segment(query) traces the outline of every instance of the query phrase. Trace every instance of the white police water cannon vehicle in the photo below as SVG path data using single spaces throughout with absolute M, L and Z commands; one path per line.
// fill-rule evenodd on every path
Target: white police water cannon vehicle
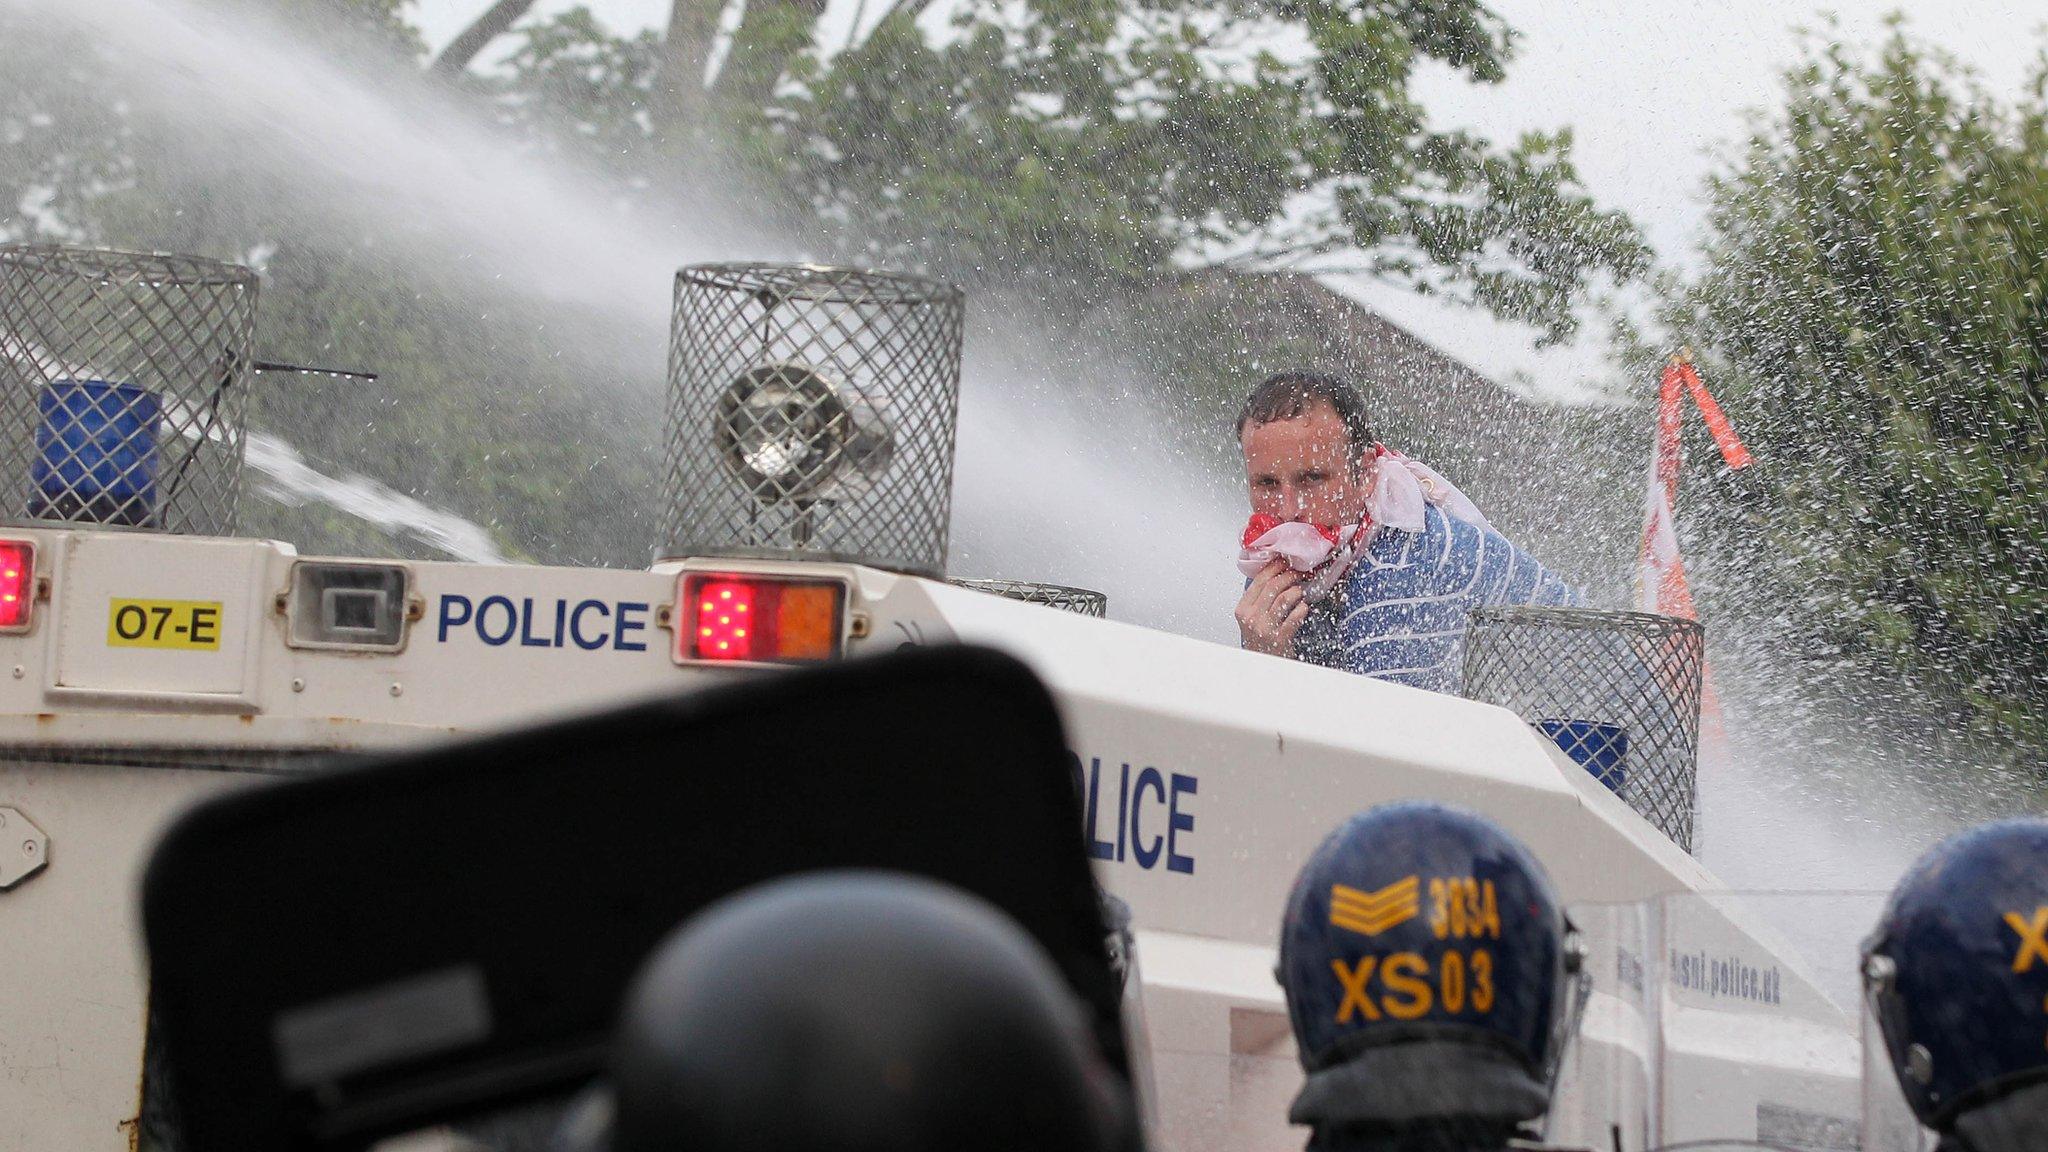
M 382 1141 L 454 1126 L 490 1149 L 559 1152 L 962 1148 L 1134 1152 L 1143 1146 L 1130 1047 L 1133 981 L 1104 943 L 1116 935 L 1087 853 L 1058 710 L 1042 682 L 1011 656 L 951 643 L 802 668 L 383 757 L 209 799 L 176 820 L 152 854 L 141 895 L 151 997 L 152 1087 L 185 1152 L 362 1152 Z M 914 926 L 877 904 L 796 912 L 771 892 L 825 874 L 909 880 L 979 902 L 1036 961 L 949 915 Z M 720 911 L 767 902 L 783 913 L 725 919 Z M 377 828 L 378 854 L 351 853 L 365 824 Z M 959 951 L 961 929 L 996 947 Z
M 988 644 L 1022 658 L 1050 688 L 1061 711 L 1098 880 L 1131 908 L 1146 1034 L 1132 1040 L 1155 1146 L 1180 1152 L 1298 1148 L 1284 1115 L 1301 1078 L 1274 966 L 1280 909 L 1304 857 L 1343 817 L 1391 799 L 1440 799 L 1489 815 L 1532 848 L 1570 904 L 1622 908 L 1718 890 L 1714 877 L 1627 802 L 1512 711 L 961 588 L 944 581 L 961 332 L 961 294 L 919 278 L 797 266 L 697 266 L 677 274 L 671 361 L 665 542 L 646 572 L 301 556 L 289 543 L 233 535 L 258 283 L 247 269 L 193 259 L 18 246 L 0 250 L 0 403 L 8 524 L 0 533 L 0 1082 L 0 1148 L 85 1151 L 131 1147 L 142 1102 L 148 1008 L 135 932 L 137 871 L 168 819 L 196 799 L 330 755 L 401 749 L 730 681 L 766 669 L 954 641 Z M 1684 923 L 1634 935 L 1588 923 L 1593 986 L 1547 1141 L 1627 1152 L 1698 1138 L 1758 1139 L 1771 1116 L 1798 1115 L 1824 1135 L 1856 1129 L 1861 1113 L 1856 1016 L 1821 994 L 1752 918 L 1699 898 Z M 1375 924 L 1436 915 L 1461 877 L 1423 877 L 1407 890 L 1367 895 Z M 1360 991 L 1389 1011 L 1408 998 L 1451 995 L 1438 972 Z M 378 852 L 375 828 L 352 850 Z

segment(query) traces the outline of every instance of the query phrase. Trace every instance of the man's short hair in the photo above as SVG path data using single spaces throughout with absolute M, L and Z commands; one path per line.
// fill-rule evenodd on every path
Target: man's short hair
M 1377 441 L 1362 396 L 1352 385 L 1335 375 L 1310 371 L 1296 370 L 1276 373 L 1258 385 L 1248 397 L 1237 419 L 1236 432 L 1240 440 L 1247 426 L 1303 417 L 1318 403 L 1328 404 L 1337 414 L 1345 427 L 1354 460 L 1363 459 Z

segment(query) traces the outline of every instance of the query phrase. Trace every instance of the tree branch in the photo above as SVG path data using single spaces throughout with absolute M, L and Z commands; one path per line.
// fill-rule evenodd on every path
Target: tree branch
M 817 22 L 826 8 L 826 0 L 748 0 L 745 14 L 717 83 L 732 107 L 752 112 L 766 105 L 793 58 L 810 46 Z
M 870 0 L 858 0 L 858 5 L 845 42 L 840 49 L 841 53 L 853 52 L 886 31 L 893 31 L 903 24 L 914 23 L 936 0 L 883 0 L 881 16 L 874 20 L 867 36 L 862 36 L 862 27 L 865 22 Z
M 498 0 L 451 41 L 431 66 L 431 72 L 449 78 L 460 75 L 479 53 L 493 40 L 505 32 L 531 9 L 536 0 Z
M 936 0 L 896 0 L 889 5 L 889 9 L 882 20 L 905 20 L 915 23 Z
M 668 136 L 698 117 L 702 109 L 705 73 L 725 4 L 722 0 L 672 0 L 651 110 L 659 132 Z

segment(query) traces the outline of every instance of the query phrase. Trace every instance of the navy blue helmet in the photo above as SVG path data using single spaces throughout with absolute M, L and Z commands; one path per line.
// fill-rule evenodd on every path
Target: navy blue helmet
M 1947 1132 L 1955 1126 L 1958 1116 L 2048 1080 L 2048 820 L 2029 818 L 1989 823 L 1948 838 L 1917 861 L 1898 884 L 1864 950 L 1864 985 L 1906 1100 L 1924 1125 Z
M 1507 832 L 1477 813 L 1436 803 L 1406 802 L 1381 806 L 1348 820 L 1325 840 L 1297 877 L 1282 927 L 1279 970 L 1307 1083 L 1291 1113 L 1295 1123 L 1357 1127 L 1475 1118 L 1508 1126 L 1541 1115 L 1547 1106 L 1550 1078 L 1567 1031 L 1575 957 L 1560 903 L 1538 860 Z
M 1052 959 L 1021 925 L 975 895 L 928 879 L 885 871 L 800 873 L 731 895 L 687 920 L 645 965 L 629 998 L 612 1056 L 615 1106 L 610 1151 L 885 1152 L 1113 1152 L 1139 1144 L 1125 1082 L 1100 1053 L 1081 1003 Z

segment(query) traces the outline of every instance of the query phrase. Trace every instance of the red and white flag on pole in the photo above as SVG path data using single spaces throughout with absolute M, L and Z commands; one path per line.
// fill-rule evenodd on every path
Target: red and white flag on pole
M 1645 519 L 1639 565 L 1638 605 L 1643 611 L 1694 619 L 1698 618 L 1684 571 L 1675 529 L 1675 511 L 1682 464 L 1680 429 L 1684 394 L 1688 392 L 1702 415 L 1729 469 L 1738 471 L 1752 463 L 1751 457 L 1687 356 L 1672 357 L 1661 376 L 1652 458 L 1646 494 Z
M 1639 560 L 1637 603 L 1641 611 L 1696 620 L 1697 612 L 1686 575 L 1676 532 L 1675 513 L 1682 461 L 1680 429 L 1684 396 L 1690 393 L 1730 470 L 1741 470 L 1753 461 L 1686 354 L 1673 357 L 1662 372 L 1652 455 L 1647 483 L 1644 525 Z M 1701 741 L 1707 760 L 1725 758 L 1725 732 L 1711 680 L 1703 685 Z

